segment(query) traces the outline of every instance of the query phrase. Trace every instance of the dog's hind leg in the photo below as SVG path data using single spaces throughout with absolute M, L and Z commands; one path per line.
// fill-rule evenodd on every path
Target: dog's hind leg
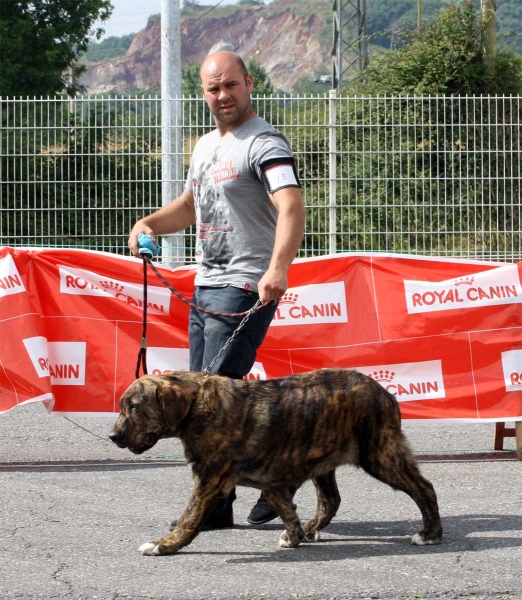
M 298 516 L 296 512 L 296 507 L 292 501 L 292 493 L 287 489 L 271 489 L 267 490 L 262 490 L 268 503 L 282 520 L 286 530 L 280 536 L 279 546 L 285 548 L 295 548 L 304 540 L 305 534 Z
M 317 508 L 315 516 L 304 525 L 305 537 L 305 542 L 312 542 L 318 540 L 320 535 L 319 532 L 327 526 L 336 514 L 341 502 L 341 498 L 339 493 L 335 475 L 335 469 L 325 474 L 312 479 L 317 492 Z
M 438 544 L 442 541 L 442 530 L 436 494 L 432 484 L 422 476 L 405 440 L 402 436 L 398 440 L 396 435 L 391 437 L 388 442 L 381 443 L 381 447 L 375 452 L 366 455 L 365 459 L 360 461 L 360 466 L 372 476 L 396 489 L 404 492 L 412 498 L 420 509 L 423 519 L 423 530 L 415 534 L 412 538 L 412 543 L 417 545 Z

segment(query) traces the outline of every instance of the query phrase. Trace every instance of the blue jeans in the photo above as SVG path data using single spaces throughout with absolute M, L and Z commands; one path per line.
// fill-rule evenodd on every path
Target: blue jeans
M 211 373 L 241 380 L 251 369 L 254 364 L 257 350 L 263 341 L 278 306 L 274 303 L 264 307 L 253 313 L 238 334 L 222 354 L 212 369 Z M 219 353 L 242 320 L 242 316 L 233 318 L 206 314 L 191 307 L 189 322 L 190 371 L 203 371 Z M 249 310 L 258 300 L 257 293 L 230 286 L 213 288 L 200 286 L 195 289 L 192 303 L 208 310 L 220 313 L 237 313 Z

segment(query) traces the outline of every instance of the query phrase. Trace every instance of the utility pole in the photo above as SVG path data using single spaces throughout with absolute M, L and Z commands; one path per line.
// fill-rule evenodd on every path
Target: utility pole
M 332 87 L 339 90 L 351 72 L 360 72 L 367 66 L 368 60 L 367 24 L 366 0 L 333 0 L 333 38 L 332 61 Z
M 489 74 L 493 75 L 495 71 L 495 62 L 494 60 L 497 55 L 496 21 L 496 0 L 481 0 L 481 10 L 484 29 L 483 36 L 483 51 L 486 64 Z
M 181 195 L 183 188 L 183 159 L 182 155 L 183 145 L 182 129 L 181 82 L 181 65 L 180 0 L 162 0 L 161 7 L 161 98 L 162 132 L 161 139 L 162 161 L 162 206 L 168 205 L 172 199 Z M 185 264 L 185 239 L 184 232 L 162 237 L 162 262 L 173 266 Z
M 418 0 L 418 33 L 420 34 L 422 31 L 423 8 L 423 0 Z

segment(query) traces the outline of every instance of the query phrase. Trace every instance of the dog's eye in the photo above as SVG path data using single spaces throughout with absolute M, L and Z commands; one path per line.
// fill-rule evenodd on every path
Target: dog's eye
M 139 405 L 137 404 L 132 404 L 134 405 L 130 405 L 130 410 L 133 412 L 138 410 L 139 409 Z

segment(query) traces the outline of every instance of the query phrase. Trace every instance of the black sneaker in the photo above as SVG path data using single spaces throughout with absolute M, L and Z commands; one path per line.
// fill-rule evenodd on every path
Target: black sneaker
M 261 493 L 259 499 L 248 515 L 247 520 L 250 524 L 257 525 L 267 523 L 279 516 L 277 514 L 268 503 L 262 491 Z M 291 486 L 289 489 L 292 499 L 297 491 L 298 487 Z
M 277 517 L 277 514 L 268 503 L 263 493 L 262 492 L 256 504 L 252 509 L 247 517 L 247 521 L 251 524 L 255 525 L 267 523 L 271 521 Z
M 232 528 L 234 526 L 233 515 L 233 500 L 229 497 L 220 499 L 206 516 L 199 530 L 200 531 L 206 531 L 216 529 Z M 177 519 L 171 522 L 170 527 L 170 531 L 174 530 L 177 525 Z

